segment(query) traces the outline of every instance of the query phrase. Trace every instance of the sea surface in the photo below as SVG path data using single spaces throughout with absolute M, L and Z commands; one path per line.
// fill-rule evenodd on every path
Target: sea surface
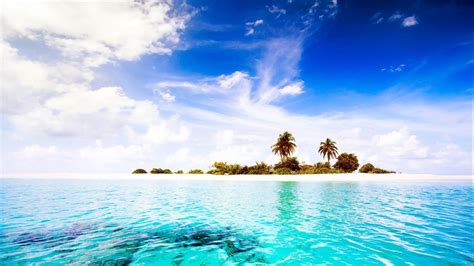
M 110 180 L 52 180 L 0 179 L 0 265 L 46 264 L 95 265 L 217 265 L 266 264 L 296 265 L 303 264 L 341 265 L 474 265 L 474 224 L 473 187 L 470 181 L 427 182 L 265 182 Z

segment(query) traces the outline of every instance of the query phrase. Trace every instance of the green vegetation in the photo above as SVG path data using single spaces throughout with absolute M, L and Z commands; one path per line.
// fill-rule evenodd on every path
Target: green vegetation
M 204 172 L 202 170 L 198 169 L 193 169 L 188 172 L 190 174 L 204 174 Z
M 339 169 L 347 173 L 350 173 L 356 171 L 359 166 L 358 160 L 356 155 L 352 153 L 342 153 L 337 157 L 337 161 L 334 166 L 334 168 Z
M 300 170 L 299 162 L 296 157 L 292 157 L 288 158 L 285 158 L 287 159 L 281 161 L 274 166 L 275 171 L 277 171 L 281 169 L 286 169 L 290 172 L 296 172 Z M 286 172 L 282 170 L 281 170 L 280 172 Z
M 342 153 L 338 155 L 338 149 L 335 142 L 329 138 L 320 143 L 318 151 L 327 162 L 319 162 L 313 165 L 309 164 L 300 164 L 297 158 L 291 156 L 295 151 L 297 146 L 295 142 L 295 139 L 291 133 L 286 131 L 279 135 L 275 144 L 271 146 L 272 152 L 280 157 L 281 161 L 272 166 L 262 162 L 249 166 L 237 164 L 229 164 L 226 162 L 214 162 L 210 170 L 206 173 L 216 175 L 262 175 L 275 174 L 279 175 L 298 174 L 326 174 L 351 173 L 358 169 L 359 165 L 357 156 L 353 153 Z M 364 173 L 395 173 L 395 172 L 377 168 L 373 164 L 367 163 L 360 168 L 359 172 Z M 173 172 L 169 169 L 153 168 L 149 173 L 156 174 L 170 174 Z M 190 174 L 203 174 L 204 172 L 199 169 L 194 169 L 187 172 Z M 132 173 L 137 174 L 147 173 L 144 169 L 137 169 Z M 329 160 L 338 158 L 335 164 L 332 167 Z M 183 174 L 183 170 L 178 170 L 175 174 Z
M 336 146 L 336 142 L 332 141 L 331 139 L 327 138 L 326 141 L 320 143 L 320 146 L 318 152 L 323 156 L 323 160 L 326 156 L 329 164 L 331 158 L 336 158 L 336 157 L 338 153 L 338 149 Z
M 255 175 L 264 175 L 271 174 L 271 167 L 265 163 L 263 162 L 259 162 L 261 163 L 256 163 L 255 165 L 248 167 L 248 174 Z
M 209 174 L 222 175 L 242 175 L 249 174 L 256 175 L 267 174 L 271 174 L 271 168 L 265 162 L 257 163 L 252 166 L 242 166 L 238 164 L 228 164 L 224 162 L 215 162 L 212 167 L 207 173 Z
M 287 168 L 277 168 L 276 170 L 275 168 L 273 174 L 280 175 L 286 175 L 295 174 L 297 173 Z
M 169 169 L 155 168 L 154 168 L 149 172 L 152 174 L 170 174 L 174 173 Z
M 319 162 L 317 164 L 313 165 L 304 165 L 300 166 L 301 170 L 300 168 L 299 174 L 327 174 L 340 173 L 344 173 L 344 171 L 335 168 L 331 168 L 330 163 L 326 162 L 325 163 Z
M 227 174 L 230 175 L 244 174 L 244 170 L 243 167 L 238 164 L 228 164 L 225 162 L 215 162 L 210 170 L 207 172 L 208 174 L 223 175 Z
M 137 169 L 133 171 L 132 174 L 145 174 L 148 172 L 146 170 L 142 169 Z
M 364 165 L 360 167 L 359 172 L 362 173 L 368 173 L 372 172 L 375 168 L 371 163 L 368 163 L 364 164 Z
M 379 168 L 374 167 L 372 164 L 368 163 L 366 164 L 364 164 L 359 170 L 360 173 L 368 173 L 379 174 L 396 173 L 393 171 L 391 171 Z
M 280 134 L 275 144 L 271 146 L 272 150 L 273 153 L 279 155 L 281 160 L 282 161 L 286 160 L 295 150 L 296 147 L 295 140 L 291 133 L 290 133 L 286 131 L 282 134 Z
M 372 172 L 369 173 L 380 174 L 384 174 L 393 173 L 397 173 L 394 171 L 392 171 L 379 168 L 375 168 Z

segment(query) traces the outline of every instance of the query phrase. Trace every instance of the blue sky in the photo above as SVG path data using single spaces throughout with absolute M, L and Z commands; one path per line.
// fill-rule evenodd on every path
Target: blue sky
M 3 13 L 2 57 L 2 172 L 127 172 L 134 168 L 169 167 L 175 169 L 208 168 L 213 161 L 221 160 L 233 163 L 275 162 L 279 159 L 268 148 L 281 131 L 288 130 L 294 134 L 299 145 L 296 154 L 302 162 L 313 163 L 322 159 L 316 152 L 317 144 L 328 136 L 335 139 L 341 150 L 356 153 L 362 163 L 373 162 L 378 166 L 410 173 L 468 174 L 472 172 L 472 126 L 473 44 L 472 31 L 474 6 L 466 2 L 385 1 L 378 3 L 371 1 L 210 1 L 166 2 L 157 0 L 140 3 L 72 2 L 56 5 L 46 2 L 8 2 Z

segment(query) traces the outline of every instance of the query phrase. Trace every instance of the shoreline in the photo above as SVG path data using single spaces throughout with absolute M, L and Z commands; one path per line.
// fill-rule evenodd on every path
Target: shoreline
M 360 173 L 338 174 L 319 174 L 297 175 L 223 175 L 201 174 L 137 174 L 111 173 L 107 174 L 101 173 L 18 173 L 14 174 L 0 173 L 0 179 L 53 179 L 64 180 L 71 179 L 94 180 L 152 180 L 175 181 L 282 181 L 307 182 L 330 181 L 388 181 L 473 181 L 472 175 L 443 175 L 421 174 L 366 174 Z

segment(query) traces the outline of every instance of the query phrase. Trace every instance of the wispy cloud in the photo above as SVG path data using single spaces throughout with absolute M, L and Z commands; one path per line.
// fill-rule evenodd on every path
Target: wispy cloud
M 418 24 L 418 21 L 415 15 L 410 16 L 406 16 L 402 13 L 400 11 L 396 11 L 386 19 L 383 17 L 381 12 L 378 12 L 371 17 L 371 21 L 375 24 L 379 24 L 383 22 L 384 20 L 388 22 L 400 22 L 403 27 L 409 27 L 414 26 Z
M 375 24 L 377 24 L 381 23 L 384 19 L 383 15 L 382 17 L 382 12 L 378 12 L 376 13 L 371 17 L 371 21 Z
M 391 20 L 391 22 L 400 20 L 403 16 L 399 11 L 395 11 L 388 19 L 390 22 Z
M 287 9 L 279 8 L 278 6 L 274 5 L 270 6 L 267 6 L 268 13 L 269 12 L 273 14 L 277 14 L 277 18 L 281 16 L 281 15 L 285 15 L 287 11 L 285 10 Z
M 245 34 L 247 36 L 254 34 L 255 30 L 255 26 L 256 27 L 263 24 L 265 22 L 261 19 L 259 19 L 253 22 L 247 22 L 246 24 L 246 28 L 247 30 Z
M 414 26 L 418 24 L 417 18 L 414 16 L 410 16 L 405 18 L 404 17 L 402 24 L 405 27 L 410 27 Z
M 400 72 L 404 70 L 406 66 L 405 64 L 398 64 L 400 65 L 386 67 L 381 69 L 382 72 L 386 71 L 389 72 L 393 73 L 394 72 Z

